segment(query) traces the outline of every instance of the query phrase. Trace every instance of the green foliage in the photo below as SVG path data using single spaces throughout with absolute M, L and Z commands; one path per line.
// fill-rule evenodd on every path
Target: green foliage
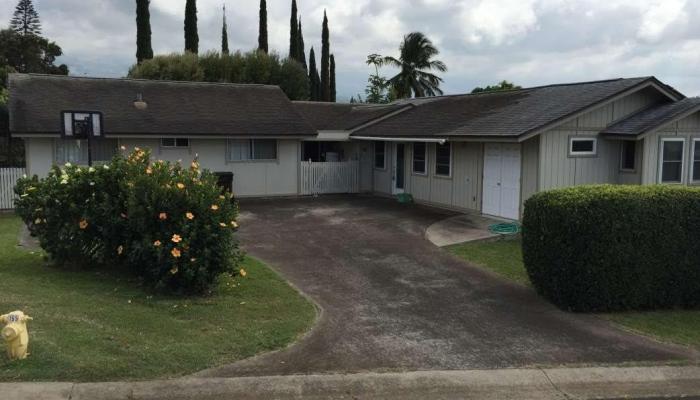
M 183 54 L 174 53 L 167 55 L 159 55 L 149 60 L 144 60 L 141 64 L 137 64 L 131 67 L 128 74 L 129 78 L 160 80 L 187 81 L 200 81 L 204 80 L 204 71 L 202 67 L 199 63 L 198 56 L 193 53 L 187 52 Z
M 201 171 L 195 159 L 189 168 L 166 162 L 150 162 L 150 152 L 137 149 L 127 157 L 118 155 L 109 163 L 103 166 L 86 168 L 67 164 L 64 168 L 54 167 L 47 178 L 40 180 L 36 177 L 20 179 L 15 189 L 17 195 L 16 210 L 34 235 L 38 237 L 42 247 L 58 266 L 78 265 L 87 268 L 105 268 L 120 266 L 143 280 L 144 284 L 156 290 L 179 294 L 200 294 L 208 291 L 222 273 L 233 274 L 240 257 L 234 237 L 237 212 L 230 193 L 222 195 L 215 175 L 207 171 Z
M 333 54 L 331 54 L 330 59 L 330 102 L 336 102 L 337 96 L 336 69 L 335 58 Z
M 185 41 L 185 51 L 194 53 L 198 53 L 199 47 L 199 41 L 197 21 L 197 9 L 196 0 L 186 0 L 185 11 L 184 31 Z
M 530 280 L 539 293 L 561 308 L 576 311 L 609 311 L 700 306 L 700 240 L 700 188 L 661 186 L 585 186 L 539 193 L 526 201 L 523 222 L 523 257 Z
M 266 53 L 269 51 L 268 42 L 267 16 L 267 11 L 266 0 L 260 0 L 259 21 L 258 49 Z
M 226 18 L 226 8 L 224 3 L 223 8 L 223 16 L 222 35 L 222 39 L 221 50 L 222 54 L 229 54 L 228 33 L 227 23 Z
M 137 42 L 137 51 L 136 53 L 137 61 L 140 62 L 144 60 L 153 58 L 153 53 L 151 39 L 151 31 L 149 6 L 150 0 L 136 0 Z
M 386 104 L 390 103 L 396 99 L 395 92 L 392 88 L 387 78 L 379 74 L 379 68 L 384 65 L 384 60 L 379 54 L 372 54 L 367 57 L 367 65 L 375 67 L 375 73 L 370 75 L 368 79 L 368 84 L 365 90 L 366 98 L 366 103 L 377 104 Z M 360 95 L 358 95 L 359 102 L 362 103 L 362 99 Z M 351 100 L 355 101 L 354 96 Z
M 309 83 L 303 66 L 296 61 L 287 59 L 283 60 L 275 53 L 268 54 L 257 50 L 244 54 L 238 52 L 231 54 L 221 54 L 214 51 L 210 51 L 201 56 L 191 53 L 162 55 L 132 66 L 128 74 L 130 78 L 158 80 L 197 81 L 236 83 L 271 84 L 280 86 L 289 98 L 293 100 L 307 100 L 309 96 Z
M 11 67 L 18 72 L 25 73 L 38 73 L 64 75 L 68 74 L 68 68 L 65 64 L 55 65 L 56 58 L 62 55 L 62 50 L 55 42 L 51 42 L 47 39 L 36 35 L 31 34 L 25 35 L 19 34 L 10 29 L 0 30 L 0 69 L 4 67 Z
M 324 9 L 324 16 L 322 28 L 322 43 L 321 66 L 320 76 L 321 86 L 321 101 L 327 102 L 331 101 L 330 65 L 330 50 L 329 35 L 328 18 Z
M 31 0 L 19 0 L 10 23 L 11 29 L 17 33 L 23 35 L 41 35 L 41 25 L 37 11 L 35 9 Z
M 299 19 L 298 32 L 297 30 L 298 44 L 298 55 L 297 59 L 303 66 L 306 71 L 307 65 L 305 49 L 305 44 L 303 35 L 303 31 L 301 19 Z
M 296 59 L 298 60 L 300 51 L 299 48 L 299 23 L 297 17 L 297 5 L 296 0 L 292 0 L 291 8 L 290 27 L 290 37 L 289 54 L 289 58 Z
M 499 83 L 493 86 L 489 85 L 484 88 L 480 87 L 477 87 L 471 91 L 472 94 L 488 92 L 494 92 L 521 89 L 523 87 L 518 86 L 513 83 L 506 80 L 504 80 Z
M 315 53 L 313 46 L 310 51 L 309 60 L 309 79 L 308 77 L 310 88 L 310 100 L 315 101 L 322 101 L 322 94 L 321 79 L 319 73 L 317 69 Z
M 419 32 L 414 32 L 405 36 L 400 47 L 400 55 L 399 59 L 392 57 L 385 57 L 383 62 L 400 69 L 400 73 L 388 80 L 398 98 L 420 97 L 441 95 L 443 93 L 439 86 L 443 82 L 442 78 L 428 71 L 435 70 L 446 73 L 448 67 L 440 60 L 433 60 L 440 52 L 425 35 Z

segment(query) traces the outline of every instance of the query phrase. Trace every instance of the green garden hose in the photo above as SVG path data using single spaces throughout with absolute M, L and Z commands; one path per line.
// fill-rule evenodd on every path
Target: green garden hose
M 499 223 L 497 224 L 493 224 L 488 227 L 489 231 L 494 234 L 505 235 L 515 235 L 520 232 L 520 228 L 519 224 L 515 223 Z

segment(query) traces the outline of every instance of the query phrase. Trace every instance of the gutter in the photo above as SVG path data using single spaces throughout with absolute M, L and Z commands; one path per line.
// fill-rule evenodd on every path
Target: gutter
M 449 140 L 446 138 L 437 138 L 433 139 L 419 138 L 412 138 L 400 137 L 396 138 L 384 137 L 378 137 L 356 136 L 350 136 L 350 140 L 373 141 L 398 142 L 416 142 L 433 143 L 444 144 Z

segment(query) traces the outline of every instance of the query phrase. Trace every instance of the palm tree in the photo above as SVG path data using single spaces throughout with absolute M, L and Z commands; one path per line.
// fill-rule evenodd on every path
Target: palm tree
M 420 97 L 442 95 L 443 93 L 439 86 L 444 80 L 436 75 L 427 71 L 436 70 L 442 72 L 448 71 L 446 65 L 441 61 L 432 59 L 440 53 L 430 40 L 423 34 L 419 32 L 413 32 L 405 36 L 403 42 L 400 46 L 400 55 L 399 59 L 392 57 L 385 57 L 384 62 L 400 69 L 399 73 L 388 81 L 399 98 Z

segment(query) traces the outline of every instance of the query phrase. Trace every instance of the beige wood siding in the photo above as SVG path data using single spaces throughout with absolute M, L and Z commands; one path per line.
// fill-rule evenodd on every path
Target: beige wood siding
M 41 179 L 47 176 L 54 162 L 54 139 L 50 138 L 23 138 L 25 149 L 27 176 L 38 175 Z
M 451 177 L 440 177 L 435 175 L 435 155 L 436 147 L 434 143 L 427 144 L 427 174 L 417 174 L 412 172 L 412 161 L 413 147 L 411 143 L 407 145 L 406 164 L 407 178 L 406 193 L 410 193 L 416 202 L 463 210 L 481 210 L 481 188 L 483 161 L 483 143 L 452 142 L 452 160 Z
M 386 141 L 385 146 L 385 168 L 381 169 L 374 166 L 374 146 L 370 147 L 371 154 L 370 155 L 373 171 L 373 191 L 382 194 L 392 194 L 392 183 L 391 170 L 393 161 L 392 157 L 393 153 L 392 143 Z
M 540 135 L 539 158 L 539 190 L 544 190 L 586 184 L 615 183 L 632 183 L 642 180 L 638 174 L 622 175 L 620 171 L 620 145 L 618 141 L 606 139 L 600 136 L 599 132 L 611 124 L 663 100 L 663 96 L 659 94 L 652 88 L 647 88 L 592 111 Z M 589 137 L 597 137 L 597 155 L 590 157 L 570 157 L 568 152 L 569 140 L 570 136 Z M 640 150 L 637 158 L 647 159 Z
M 539 190 L 539 161 L 540 139 L 539 137 L 534 137 L 522 143 L 522 152 L 521 187 L 521 215 L 523 210 L 522 205 L 525 201 Z
M 642 184 L 642 174 L 644 154 L 644 140 L 636 140 L 635 163 L 635 167 L 634 171 L 625 171 L 621 170 L 622 140 L 618 144 L 618 172 L 617 183 L 622 184 Z

